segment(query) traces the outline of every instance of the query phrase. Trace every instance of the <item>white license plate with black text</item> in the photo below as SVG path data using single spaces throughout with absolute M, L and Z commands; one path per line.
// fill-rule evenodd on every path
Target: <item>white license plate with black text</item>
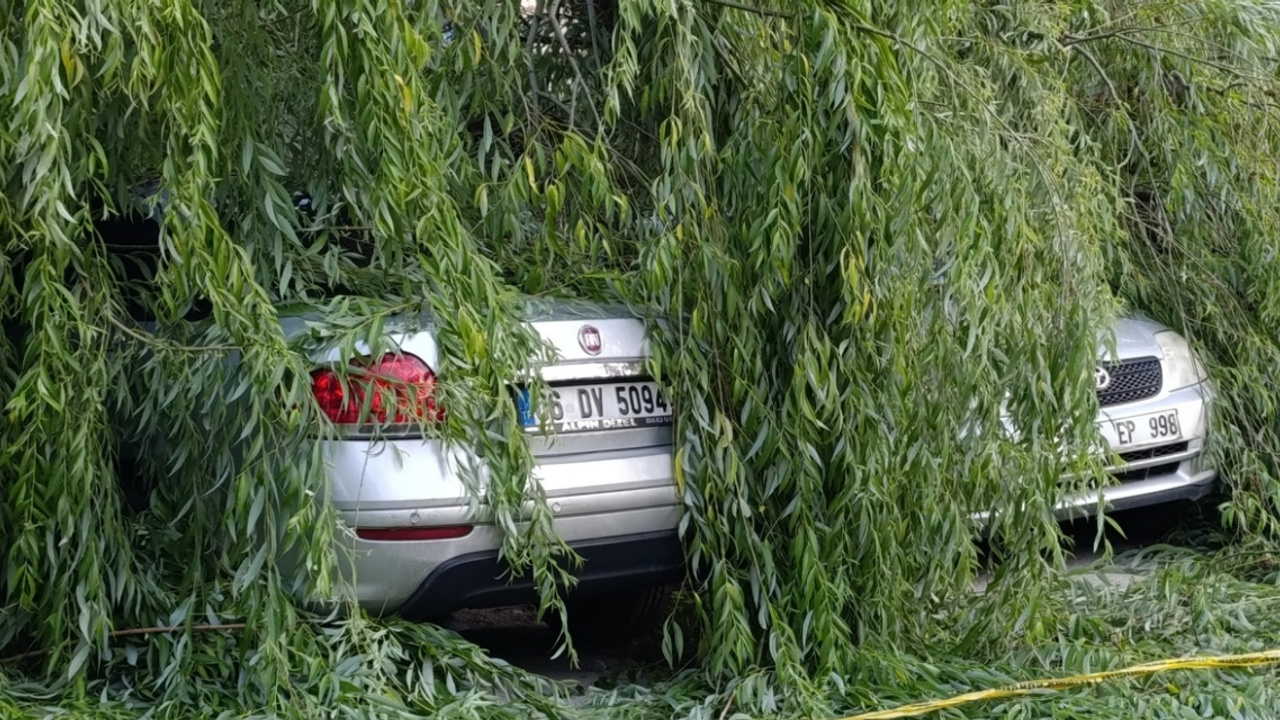
M 672 421 L 672 409 L 655 382 L 631 381 L 612 383 L 553 387 L 547 402 L 543 404 L 542 411 L 548 415 L 547 430 L 556 433 L 572 433 L 668 426 Z M 527 400 L 527 394 L 522 394 L 518 401 L 521 421 L 527 431 L 534 432 L 542 429 L 541 419 L 534 416 Z
M 1118 418 L 1099 423 L 1099 429 L 1112 447 L 1118 449 L 1174 442 L 1181 439 L 1183 432 L 1177 409 L 1123 418 Z

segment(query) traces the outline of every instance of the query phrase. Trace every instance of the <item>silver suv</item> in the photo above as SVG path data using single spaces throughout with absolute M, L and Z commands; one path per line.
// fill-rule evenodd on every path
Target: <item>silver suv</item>
M 1181 500 L 1199 500 L 1211 491 L 1217 472 L 1206 464 L 1204 454 L 1212 393 L 1203 366 L 1182 336 L 1158 323 L 1143 318 L 1123 318 L 1116 328 L 1116 358 L 1099 363 L 1094 375 L 1099 406 L 1098 429 L 1119 460 L 1109 468 L 1116 483 L 1099 491 L 1110 510 L 1122 510 Z M 1059 506 L 1061 516 L 1085 514 L 1097 509 L 1098 492 L 1064 499 Z

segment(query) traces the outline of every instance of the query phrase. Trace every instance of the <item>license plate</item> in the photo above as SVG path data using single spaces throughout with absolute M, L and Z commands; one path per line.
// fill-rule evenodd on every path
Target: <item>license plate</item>
M 552 387 L 548 402 L 542 405 L 550 414 L 547 425 L 549 431 L 556 433 L 573 433 L 669 426 L 672 422 L 672 409 L 655 382 L 636 381 L 628 382 Z M 521 389 L 517 395 L 517 405 L 521 423 L 529 433 L 542 430 L 540 419 L 534 416 L 529 402 L 528 389 Z
M 1125 448 L 1172 442 L 1182 439 L 1182 429 L 1177 409 L 1123 418 L 1113 419 L 1099 424 L 1099 428 L 1110 444 L 1112 448 Z

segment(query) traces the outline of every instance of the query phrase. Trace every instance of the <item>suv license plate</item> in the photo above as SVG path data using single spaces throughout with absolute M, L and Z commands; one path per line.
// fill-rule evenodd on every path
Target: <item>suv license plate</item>
M 1176 442 L 1182 439 L 1182 429 L 1177 409 L 1159 412 L 1114 419 L 1100 424 L 1100 430 L 1113 449 L 1127 448 Z

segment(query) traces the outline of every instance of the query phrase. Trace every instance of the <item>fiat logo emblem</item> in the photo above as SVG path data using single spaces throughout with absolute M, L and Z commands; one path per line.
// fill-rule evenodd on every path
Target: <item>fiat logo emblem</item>
M 1109 371 L 1104 367 L 1098 366 L 1095 370 L 1095 382 L 1097 390 L 1105 390 L 1112 384 L 1112 377 Z
M 602 350 L 603 345 L 602 338 L 598 329 L 589 325 L 585 325 L 579 330 L 578 337 L 578 342 L 583 351 L 592 356 L 598 355 Z

